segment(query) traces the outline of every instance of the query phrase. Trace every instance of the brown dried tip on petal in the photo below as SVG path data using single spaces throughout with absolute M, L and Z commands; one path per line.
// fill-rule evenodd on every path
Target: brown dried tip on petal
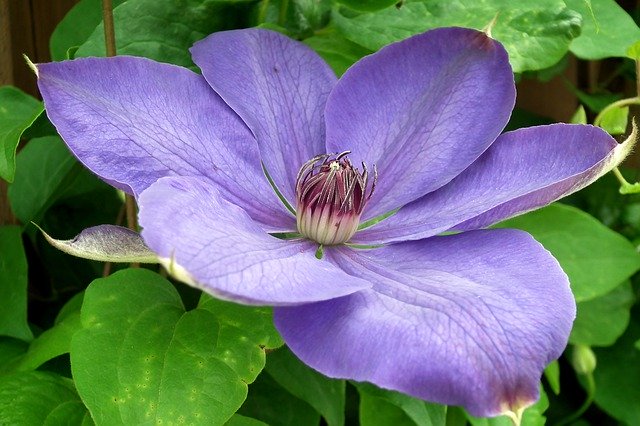
M 298 174 L 296 183 L 297 219 L 297 226 L 300 233 L 310 239 L 324 245 L 331 245 L 340 244 L 348 241 L 357 230 L 363 209 L 373 193 L 377 174 L 374 166 L 374 178 L 369 188 L 369 176 L 367 168 L 363 163 L 363 172 L 353 167 L 347 156 L 349 151 L 338 154 L 325 154 L 314 157 L 302 166 Z
M 499 12 L 498 12 L 486 26 L 485 26 L 482 31 L 490 38 L 494 38 L 492 36 L 492 30 L 498 20 Z

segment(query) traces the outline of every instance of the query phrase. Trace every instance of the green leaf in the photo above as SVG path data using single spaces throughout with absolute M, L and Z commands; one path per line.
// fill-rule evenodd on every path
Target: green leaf
M 68 316 L 62 321 L 44 332 L 32 341 L 27 352 L 21 359 L 16 368 L 17 370 L 22 371 L 34 370 L 46 362 L 58 356 L 69 353 L 73 335 L 82 328 L 80 320 L 80 313 L 77 312 Z
M 587 118 L 585 109 L 583 105 L 580 105 L 576 111 L 573 115 L 570 120 L 570 123 L 575 124 L 587 124 Z
M 262 0 L 254 4 L 249 26 L 255 26 L 280 32 L 287 35 L 292 38 L 300 40 L 304 39 L 313 35 L 317 32 L 325 32 L 331 15 L 331 9 L 333 5 L 333 0 Z
M 389 7 L 396 4 L 398 8 L 402 7 L 404 0 L 338 0 L 338 3 L 342 4 L 354 10 L 368 12 L 374 11 L 382 9 Z
M 52 61 L 61 61 L 67 59 L 67 53 L 69 49 L 75 46 L 79 46 L 84 43 L 102 21 L 102 0 L 81 0 L 66 14 L 64 18 L 56 27 L 51 36 L 49 43 Z M 115 7 L 126 1 L 124 0 L 112 0 L 112 6 Z
M 579 37 L 575 38 L 571 43 L 570 50 L 581 59 L 594 60 L 610 57 L 623 57 L 627 55 L 627 50 L 632 44 L 640 39 L 640 30 L 633 20 L 615 0 L 565 0 L 566 5 L 571 9 L 580 13 L 583 18 L 582 30 Z
M 273 325 L 273 309 L 265 307 L 253 307 L 220 300 L 203 293 L 199 302 L 198 308 L 204 309 L 214 313 L 223 322 L 225 327 L 238 329 L 251 340 L 258 342 L 258 344 L 268 349 L 275 349 L 280 347 L 285 343 Z
M 242 13 L 246 8 L 245 4 L 254 0 L 229 0 L 225 1 L 207 0 L 186 0 L 182 1 L 166 0 L 138 0 L 123 3 L 113 10 L 116 31 L 117 53 L 121 55 L 143 56 L 162 62 L 166 62 L 196 69 L 191 59 L 189 49 L 195 42 L 216 31 L 240 27 Z M 105 56 L 103 24 L 99 24 L 86 41 L 76 52 L 76 57 L 97 56 Z
M 628 329 L 615 345 L 608 348 L 595 349 L 598 362 L 594 375 L 596 386 L 595 402 L 602 409 L 615 418 L 629 425 L 640 425 L 640 387 L 637 380 L 640 376 L 640 351 L 633 345 L 640 337 L 640 313 L 637 309 Z
M 71 347 L 71 364 L 78 391 L 98 424 L 178 423 L 221 424 L 228 420 L 243 402 L 247 393 L 247 383 L 257 375 L 264 366 L 264 345 L 272 342 L 274 336 L 261 332 L 269 328 L 263 323 L 271 320 L 270 315 L 252 312 L 252 308 L 209 310 L 203 307 L 186 312 L 174 287 L 159 275 L 144 269 L 129 269 L 118 272 L 107 278 L 95 280 L 86 290 L 81 313 L 82 329 L 73 336 Z M 237 328 L 249 321 L 256 321 L 255 327 L 249 331 Z M 248 317 L 235 317 L 240 313 L 246 313 Z M 208 307 L 222 306 L 211 302 Z
M 55 320 L 54 324 L 59 324 L 65 320 L 69 317 L 76 314 L 76 313 L 80 313 L 84 297 L 84 291 L 76 294 L 70 299 L 64 305 L 59 312 Z
M 637 41 L 628 48 L 626 53 L 629 58 L 634 60 L 635 61 L 636 61 L 640 60 L 640 41 Z
M 604 130 L 613 135 L 619 135 L 625 133 L 627 128 L 628 120 L 629 108 L 630 107 L 626 106 L 621 108 L 613 108 L 609 110 L 604 114 L 601 117 L 599 124 Z
M 540 399 L 534 404 L 526 409 L 523 414 L 521 422 L 519 426 L 544 426 L 546 423 L 546 417 L 543 415 L 549 406 L 549 401 L 544 389 L 540 386 Z M 469 421 L 472 426 L 513 426 L 512 420 L 506 416 L 502 416 L 491 418 L 476 418 L 469 415 L 468 416 Z
M 323 416 L 329 426 L 340 426 L 344 425 L 345 395 L 345 381 L 330 379 L 308 367 L 299 360 L 295 356 L 288 348 L 284 347 L 269 354 L 265 371 L 281 386 L 295 396 L 307 402 L 319 413 Z
M 273 324 L 273 314 L 271 308 L 261 307 L 250 307 L 220 300 L 203 293 L 198 307 L 214 314 L 220 321 L 219 341 L 218 345 L 221 352 L 232 351 L 235 357 L 225 360 L 247 384 L 253 382 L 264 367 L 266 359 L 264 349 L 274 349 L 283 345 L 283 341 Z
M 569 277 L 572 290 L 577 301 L 580 302 L 596 298 L 609 292 L 640 269 L 640 256 L 630 242 L 620 235 L 606 227 L 591 216 L 576 208 L 556 203 L 544 208 L 500 223 L 497 227 L 504 228 L 518 228 L 528 232 L 553 254 Z
M 544 376 L 547 380 L 547 382 L 555 395 L 558 395 L 560 392 L 560 368 L 558 360 L 554 360 L 548 365 L 544 371 Z
M 14 214 L 25 224 L 35 220 L 39 220 L 47 209 L 70 188 L 73 181 L 80 174 L 82 167 L 73 157 L 62 140 L 57 136 L 48 136 L 31 140 L 18 155 L 15 181 L 9 186 L 8 195 Z
M 10 337 L 0 336 L 0 375 L 4 374 L 8 372 L 13 372 L 17 363 L 26 352 L 28 348 L 29 344 L 24 341 Z
M 22 371 L 33 370 L 39 367 L 46 362 L 66 353 L 69 353 L 73 334 L 82 328 L 80 320 L 80 309 L 84 294 L 83 292 L 77 294 L 66 303 L 60 311 L 56 319 L 53 327 L 43 332 L 26 347 L 19 352 L 19 356 L 11 363 L 11 371 Z
M 332 68 L 336 75 L 340 76 L 352 65 L 364 56 L 373 52 L 359 45 L 348 40 L 335 32 L 324 32 L 306 39 L 303 42 L 317 52 Z
M 34 371 L 36 372 L 25 372 L 2 376 L 0 383 L 0 425 L 59 425 L 65 423 L 58 420 L 63 419 L 70 424 L 80 424 L 80 422 L 70 422 L 71 418 L 81 420 L 86 413 L 86 409 L 78 397 L 71 380 L 52 373 Z
M 309 404 L 302 400 L 295 397 L 281 387 L 267 374 L 263 374 L 258 377 L 256 381 L 250 385 L 248 398 L 240 409 L 238 413 L 264 422 L 271 426 L 310 426 L 319 425 L 320 421 L 320 416 Z
M 13 226 L 0 226 L 0 300 L 2 300 L 2 309 L 0 309 L 0 335 L 14 337 L 28 342 L 34 337 L 27 323 L 27 261 L 22 242 L 20 227 Z
M 578 90 L 574 87 L 570 86 L 570 88 L 576 95 L 582 104 L 586 105 L 590 110 L 597 113 L 601 111 L 609 105 L 614 102 L 622 98 L 622 95 L 618 93 L 609 93 L 589 94 L 585 92 Z
M 234 414 L 231 418 L 225 425 L 228 426 L 268 426 L 267 424 L 259 420 L 252 418 L 243 416 L 238 414 Z
M 387 425 L 402 424 L 406 422 L 420 426 L 444 426 L 446 421 L 446 406 L 423 401 L 398 392 L 381 389 L 371 384 L 353 382 L 353 385 L 357 388 L 361 398 L 360 413 L 360 420 L 362 425 Z
M 42 103 L 18 89 L 10 86 L 0 87 L 0 140 L 2 147 L 0 154 L 0 177 L 9 182 L 13 181 L 16 169 L 15 158 L 15 152 L 23 132 L 30 126 L 43 111 Z
M 362 426 L 413 426 L 416 424 L 402 409 L 383 398 L 371 395 L 366 393 L 360 393 L 359 416 L 359 424 Z
M 548 68 L 558 62 L 568 50 L 571 40 L 578 35 L 581 22 L 580 15 L 568 9 L 562 0 L 544 0 L 533 2 L 517 2 L 509 0 L 457 0 L 445 2 L 437 0 L 408 0 L 399 8 L 388 8 L 372 13 L 367 13 L 349 17 L 336 10 L 333 21 L 345 37 L 373 51 L 377 50 L 388 44 L 436 27 L 457 26 L 483 29 L 497 16 L 497 20 L 491 31 L 492 37 L 503 43 L 509 54 L 511 64 L 515 72 Z
M 634 302 L 634 295 L 630 282 L 625 282 L 606 295 L 577 304 L 577 315 L 569 341 L 570 343 L 591 346 L 608 346 L 613 344 L 624 332 L 628 325 L 630 317 L 630 309 Z
M 77 425 L 93 425 L 93 422 L 89 416 L 86 408 L 82 402 L 78 400 L 79 401 L 69 401 L 62 403 L 55 408 L 48 414 L 43 423 L 43 426 Z

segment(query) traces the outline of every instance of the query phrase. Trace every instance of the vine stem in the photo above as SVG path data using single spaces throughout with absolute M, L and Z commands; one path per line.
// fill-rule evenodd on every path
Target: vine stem
M 640 105 L 640 80 L 637 78 L 637 89 L 639 92 L 636 97 L 622 99 L 612 103 L 603 109 L 595 118 L 593 124 L 596 126 L 600 126 L 603 118 L 608 112 L 617 108 L 621 108 L 626 107 L 632 105 Z M 618 167 L 616 167 L 611 170 L 621 185 L 621 193 L 628 193 L 623 191 L 627 188 L 633 187 L 633 185 L 626 180 L 623 176 Z M 638 63 L 636 60 L 636 68 L 638 71 Z
M 104 26 L 105 43 L 106 53 L 108 57 L 116 56 L 116 50 L 115 35 L 113 15 L 112 6 L 112 0 L 102 0 L 102 11 Z
M 117 55 L 116 47 L 115 32 L 112 0 L 102 0 L 102 12 L 104 31 L 106 55 L 109 58 Z M 127 227 L 133 231 L 137 231 L 136 211 L 135 199 L 131 195 L 125 194 L 125 208 L 127 223 Z M 130 265 L 134 267 L 140 266 L 137 264 Z
M 285 26 L 286 22 L 287 15 L 289 3 L 289 0 L 281 0 L 278 19 L 278 25 L 283 26 Z
M 557 424 L 557 426 L 562 426 L 567 425 L 579 419 L 589 408 L 594 401 L 595 391 L 595 382 L 592 373 L 585 375 L 587 396 L 582 405 L 573 413 L 567 417 L 561 420 Z
M 614 109 L 632 105 L 640 105 L 640 95 L 635 97 L 622 99 L 617 101 L 610 104 L 606 107 L 595 117 L 594 122 L 594 126 L 599 126 L 604 116 L 610 111 Z

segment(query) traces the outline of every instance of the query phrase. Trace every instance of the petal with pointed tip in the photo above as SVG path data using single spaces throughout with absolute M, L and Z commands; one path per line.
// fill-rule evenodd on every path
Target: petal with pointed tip
M 446 186 L 402 208 L 393 216 L 357 234 L 353 240 L 367 243 L 425 238 L 453 228 L 457 230 L 477 229 L 549 204 L 588 185 L 620 163 L 628 154 L 635 143 L 636 131 L 624 143 L 619 144 L 603 130 L 592 126 L 580 125 L 556 124 L 521 129 L 503 134 L 478 160 Z
M 75 156 L 87 167 L 107 182 L 118 188 L 137 195 L 162 176 L 174 175 L 204 176 L 218 183 L 233 201 L 243 207 L 256 219 L 277 229 L 291 229 L 295 222 L 286 212 L 264 176 L 256 143 L 248 128 L 208 85 L 202 77 L 184 68 L 152 61 L 147 59 L 121 56 L 113 58 L 88 58 L 38 65 L 38 84 L 45 102 L 47 114 Z

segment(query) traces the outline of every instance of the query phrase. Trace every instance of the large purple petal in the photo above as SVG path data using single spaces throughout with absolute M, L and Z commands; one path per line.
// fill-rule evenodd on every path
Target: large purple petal
M 47 114 L 78 159 L 100 177 L 120 189 L 138 194 L 161 177 L 172 175 L 206 176 L 221 185 L 235 202 L 243 206 L 253 217 L 277 228 L 291 227 L 293 222 L 270 187 L 263 173 L 255 140 L 242 121 L 208 85 L 202 77 L 186 69 L 141 58 L 127 57 L 110 58 L 90 58 L 38 65 L 38 83 L 46 106 Z
M 618 145 L 610 135 L 596 127 L 580 125 L 558 124 L 521 129 L 503 134 L 477 161 L 446 186 L 402 208 L 393 216 L 357 234 L 354 241 L 367 242 L 393 241 L 425 238 L 455 227 L 460 230 L 481 228 L 496 222 L 543 206 L 586 186 L 616 165 L 627 155 L 635 140 L 635 132 L 625 143 Z
M 314 52 L 304 45 L 276 32 L 259 29 L 246 29 L 215 33 L 194 45 L 191 50 L 194 62 L 201 68 L 204 76 L 217 93 L 238 113 L 251 129 L 257 138 L 265 167 L 282 193 L 290 202 L 295 200 L 294 192 L 295 180 L 300 167 L 314 156 L 325 153 L 325 130 L 323 113 L 327 97 L 336 80 L 335 75 L 324 61 Z
M 326 260 L 318 260 L 315 256 L 316 245 L 305 241 L 284 241 L 267 234 L 240 208 L 224 199 L 213 184 L 201 178 L 181 177 L 167 177 L 160 180 L 140 195 L 140 223 L 143 228 L 142 235 L 148 246 L 159 255 L 161 261 L 176 278 L 216 296 L 247 304 L 270 305 L 289 305 L 329 299 L 349 294 L 370 287 L 369 283 L 359 278 L 350 276 Z
M 375 163 L 379 173 L 378 187 L 365 213 L 367 218 L 388 212 L 440 187 L 450 181 L 476 159 L 495 139 L 506 125 L 515 101 L 514 81 L 506 52 L 502 46 L 481 32 L 463 28 L 447 28 L 433 30 L 387 47 L 357 63 L 345 73 L 329 97 L 326 110 L 327 132 L 327 148 L 329 152 L 352 151 L 351 158 L 356 165 L 364 162 L 370 167 Z
M 275 324 L 288 345 L 301 360 L 328 376 L 369 382 L 438 403 L 464 406 L 472 415 L 493 416 L 529 405 L 537 399 L 539 379 L 546 365 L 561 354 L 567 342 L 575 314 L 575 306 L 567 278 L 554 258 L 528 234 L 514 230 L 490 230 L 467 233 L 393 245 L 369 251 L 350 251 L 346 247 L 332 254 L 335 263 L 351 274 L 374 283 L 373 287 L 343 298 L 296 307 L 278 308 L 275 312 Z

